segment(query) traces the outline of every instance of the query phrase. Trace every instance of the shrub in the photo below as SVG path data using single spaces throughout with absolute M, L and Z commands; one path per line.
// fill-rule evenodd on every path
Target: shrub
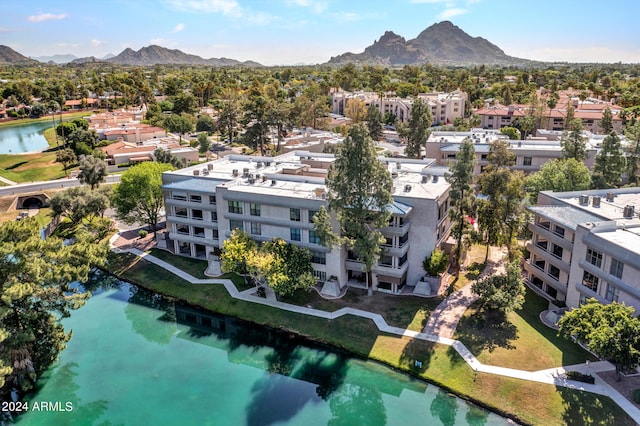
M 586 383 L 593 384 L 595 383 L 595 379 L 593 376 L 584 374 L 576 371 L 567 371 L 566 375 L 568 379 L 582 382 Z
M 448 260 L 446 253 L 441 250 L 436 248 L 432 252 L 430 256 L 426 258 L 423 262 L 423 267 L 427 274 L 432 276 L 436 276 L 440 274 L 445 271 L 447 266 Z
M 144 238 L 148 235 L 148 231 L 144 229 L 140 229 L 138 232 L 138 234 L 140 238 Z
M 633 401 L 638 404 L 640 404 L 640 388 L 633 390 L 632 395 Z

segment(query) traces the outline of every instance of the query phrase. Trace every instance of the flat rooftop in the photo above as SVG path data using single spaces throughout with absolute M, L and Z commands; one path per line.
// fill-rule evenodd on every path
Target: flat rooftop
M 616 220 L 624 218 L 624 211 L 626 206 L 634 206 L 634 217 L 638 217 L 640 210 L 640 187 L 625 188 L 564 192 L 556 193 L 544 191 L 544 194 L 561 201 L 567 205 L 573 206 L 582 211 L 604 218 L 604 220 Z M 600 197 L 600 205 L 593 207 L 593 197 Z M 588 203 L 580 203 L 581 196 L 588 196 Z M 607 193 L 613 193 L 613 201 L 607 201 Z
M 580 209 L 578 209 L 572 206 L 563 206 L 549 205 L 547 206 L 535 206 L 529 207 L 529 210 L 534 213 L 564 226 L 565 227 L 575 231 L 578 224 L 590 222 L 599 222 L 604 220 L 602 217 Z

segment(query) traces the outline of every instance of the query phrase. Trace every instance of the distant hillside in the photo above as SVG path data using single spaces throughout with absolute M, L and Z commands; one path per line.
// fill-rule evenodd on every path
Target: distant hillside
M 38 62 L 17 52 L 8 46 L 0 45 L 0 64 L 35 64 Z
M 77 58 L 77 56 L 70 54 L 55 54 L 57 55 L 46 56 L 32 57 L 37 61 L 46 63 L 51 62 L 59 64 L 69 63 L 70 62 Z
M 391 65 L 422 64 L 426 62 L 438 64 L 482 64 L 493 65 L 498 64 L 509 65 L 526 63 L 531 61 L 506 55 L 500 48 L 481 37 L 472 37 L 449 21 L 443 21 L 427 28 L 415 38 L 407 41 L 402 37 L 388 30 L 378 41 L 364 49 L 364 53 L 356 54 L 348 52 L 330 59 L 329 64 L 339 64 L 351 62 Z
M 256 67 L 262 65 L 252 61 L 241 62 L 233 59 L 223 58 L 217 58 L 205 59 L 199 56 L 188 54 L 176 49 L 170 49 L 156 45 L 152 45 L 144 47 L 137 51 L 127 48 L 117 55 L 106 59 L 98 59 L 94 57 L 76 59 L 72 62 L 78 64 L 89 62 L 102 61 L 116 64 L 145 66 L 159 64 L 176 64 L 199 65 L 226 66 L 242 65 L 249 67 Z

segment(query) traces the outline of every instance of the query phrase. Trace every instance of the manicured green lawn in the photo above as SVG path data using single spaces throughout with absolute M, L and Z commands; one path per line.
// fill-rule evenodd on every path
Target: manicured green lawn
M 63 178 L 65 175 L 62 164 L 55 161 L 56 157 L 55 151 L 45 151 L 41 153 L 25 154 L 0 154 L 0 175 L 8 179 L 18 183 L 24 183 L 34 181 L 42 181 Z
M 547 309 L 547 301 L 527 289 L 523 310 L 507 314 L 506 319 L 501 314 L 493 313 L 479 312 L 476 305 L 469 308 L 458 326 L 454 337 L 464 343 L 481 362 L 491 365 L 496 365 L 525 370 L 534 371 L 556 367 L 562 365 L 571 365 L 594 359 L 589 353 L 571 341 L 557 336 L 556 331 L 545 326 L 539 319 L 539 313 Z
M 542 384 L 487 374 L 475 374 L 452 348 L 419 340 L 379 332 L 371 320 L 346 315 L 335 320 L 325 320 L 231 298 L 222 285 L 192 285 L 154 265 L 127 254 L 111 254 L 108 269 L 124 278 L 165 295 L 182 299 L 207 309 L 273 327 L 281 327 L 349 351 L 357 355 L 380 361 L 420 377 L 502 413 L 508 413 L 523 423 L 542 425 L 576 424 L 585 425 L 631 425 L 635 424 L 612 400 L 594 394 Z M 415 360 L 423 361 L 422 368 L 414 367 Z
M 154 256 L 188 273 L 194 277 L 203 279 L 210 278 L 204 274 L 208 266 L 208 262 L 204 260 L 196 259 L 175 255 L 164 250 L 152 248 L 149 253 Z

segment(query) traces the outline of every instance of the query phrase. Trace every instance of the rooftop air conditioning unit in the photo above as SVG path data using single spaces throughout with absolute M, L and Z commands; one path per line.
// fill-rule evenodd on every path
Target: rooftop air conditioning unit
M 599 196 L 596 196 L 592 197 L 592 206 L 595 208 L 599 208 L 600 206 L 601 197 Z
M 401 164 L 400 162 L 396 162 L 396 169 L 399 170 L 401 169 Z
M 255 184 L 255 178 L 251 177 L 249 178 L 248 179 L 248 183 L 251 184 Z
M 198 176 L 200 174 L 199 170 L 193 170 L 193 174 L 194 176 Z
M 233 169 L 232 172 L 233 177 L 237 177 L 238 175 L 238 169 Z
M 613 202 L 615 197 L 615 196 L 614 192 L 610 191 L 606 193 L 606 201 L 609 202 Z
M 433 183 L 437 183 L 438 181 L 438 176 L 433 176 Z
M 209 171 L 213 170 L 213 164 L 209 163 L 207 164 L 207 168 Z
M 276 181 L 277 180 L 273 179 L 271 181 L 271 186 L 275 186 L 276 185 Z
M 629 218 L 633 218 L 635 210 L 635 206 L 633 205 L 626 205 L 623 211 L 623 217 L 629 219 Z
M 262 162 L 257 162 L 256 164 L 256 168 L 261 168 L 263 164 Z
M 405 185 L 404 188 L 404 192 L 410 192 L 412 188 L 411 185 Z
M 422 183 L 427 183 L 429 181 L 430 177 L 429 175 L 423 175 L 422 178 Z
M 265 167 L 269 167 L 271 166 L 271 162 L 269 161 L 268 161 L 264 163 Z
M 579 198 L 579 204 L 583 206 L 584 206 L 588 205 L 589 201 L 589 196 L 587 195 L 581 195 Z
M 261 180 L 262 178 L 262 182 L 266 182 L 267 178 L 265 175 L 262 175 Z
M 249 168 L 243 168 L 243 177 L 245 177 L 245 178 L 249 176 Z

